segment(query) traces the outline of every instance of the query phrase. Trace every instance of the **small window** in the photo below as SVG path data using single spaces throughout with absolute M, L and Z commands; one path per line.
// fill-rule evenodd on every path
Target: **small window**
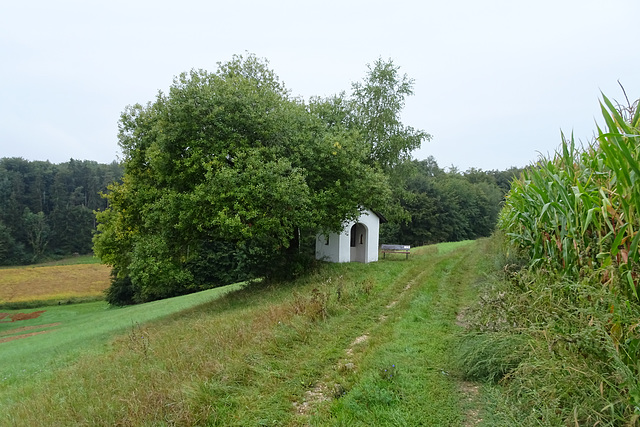
M 355 223 L 351 228 L 350 233 L 350 246 L 352 247 L 356 247 L 356 240 L 357 236 L 356 225 Z
M 327 236 L 329 235 L 325 236 L 325 245 L 329 245 L 329 236 Z
M 363 234 L 360 234 L 360 243 L 362 246 L 363 242 Z

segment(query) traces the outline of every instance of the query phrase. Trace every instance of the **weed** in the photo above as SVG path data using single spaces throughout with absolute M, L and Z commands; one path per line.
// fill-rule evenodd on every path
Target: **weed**
M 393 365 L 387 367 L 379 368 L 379 375 L 381 379 L 388 381 L 393 381 L 397 379 L 398 371 L 395 364 L 391 364 Z
M 476 381 L 486 381 L 495 383 L 503 379 L 516 369 L 525 356 L 527 339 L 525 335 L 505 332 L 490 332 L 485 333 L 470 334 L 461 343 L 457 352 L 460 366 L 465 375 L 466 379 Z
M 341 282 L 339 282 L 336 289 L 337 301 L 340 302 L 342 298 L 343 292 L 343 283 Z
M 128 335 L 128 348 L 133 352 L 141 355 L 146 358 L 149 354 L 150 348 L 149 336 L 148 332 L 144 330 L 141 326 L 139 322 L 132 323 L 131 329 Z
M 486 278 L 477 306 L 467 312 L 466 321 L 468 330 L 458 349 L 462 370 L 467 378 L 499 384 L 492 399 L 494 403 L 492 425 L 510 425 L 516 420 L 521 425 L 634 425 L 637 421 L 636 408 L 638 404 L 636 393 L 640 380 L 637 340 L 640 339 L 637 320 L 640 316 L 640 307 L 625 298 L 623 293 L 610 291 L 619 288 L 602 286 L 597 274 L 576 280 L 548 271 L 521 270 L 505 276 L 501 269 Z
M 296 291 L 294 291 L 293 295 L 292 308 L 295 314 L 299 315 L 303 315 L 306 313 L 307 307 L 307 300 L 303 295 Z
M 365 295 L 369 295 L 373 289 L 374 285 L 374 284 L 373 280 L 369 279 L 365 280 L 363 280 L 360 284 L 360 292 Z
M 309 296 L 305 296 L 297 292 L 294 292 L 294 298 L 292 303 L 292 307 L 295 314 L 307 316 L 310 320 L 325 320 L 328 316 L 328 312 L 329 294 L 320 290 L 317 287 L 312 289 Z
M 317 288 L 314 288 L 311 293 L 311 298 L 309 302 L 309 315 L 312 320 L 325 320 L 328 316 L 328 305 L 329 295 L 326 293 L 321 291 Z

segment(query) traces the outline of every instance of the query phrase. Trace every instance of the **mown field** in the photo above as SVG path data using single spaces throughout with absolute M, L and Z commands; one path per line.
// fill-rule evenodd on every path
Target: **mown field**
M 323 265 L 313 274 L 293 282 L 274 284 L 260 283 L 210 291 L 127 308 L 111 309 L 102 302 L 46 308 L 37 319 L 20 321 L 26 326 L 57 324 L 47 333 L 0 343 L 0 354 L 4 362 L 0 376 L 0 425 L 290 425 L 443 425 L 474 425 L 479 420 L 477 386 L 459 379 L 453 350 L 461 333 L 460 313 L 475 297 L 475 284 L 487 265 L 483 240 L 418 248 L 407 262 L 403 256 L 370 264 Z M 67 342 L 54 349 L 54 341 L 67 336 Z M 23 361 L 30 352 L 34 357 Z M 157 317 L 147 315 L 155 310 Z
M 96 258 L 89 255 L 41 265 L 4 268 L 0 268 L 0 307 L 4 306 L 17 305 L 34 301 L 39 301 L 51 303 L 64 302 L 75 299 L 82 299 L 99 298 L 103 296 L 103 292 L 110 284 L 110 267 L 98 263 Z

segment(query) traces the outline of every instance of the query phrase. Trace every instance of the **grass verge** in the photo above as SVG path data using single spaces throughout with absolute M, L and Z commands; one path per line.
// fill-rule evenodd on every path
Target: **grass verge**
M 488 410 L 485 414 L 486 426 L 551 426 L 564 425 L 637 426 L 640 418 L 640 309 L 635 301 L 628 300 L 612 286 L 604 286 L 599 279 L 587 275 L 576 281 L 551 272 L 503 269 L 497 271 L 485 282 L 477 304 L 467 318 L 469 330 L 460 347 L 461 364 L 466 378 L 485 381 Z
M 206 425 L 235 426 L 258 425 L 452 425 L 467 423 L 468 396 L 463 392 L 451 360 L 457 332 L 456 315 L 472 294 L 475 266 L 481 260 L 482 242 L 465 243 L 418 248 L 408 260 L 391 260 L 370 264 L 329 264 L 312 275 L 290 283 L 273 284 L 257 283 L 206 303 L 150 323 L 128 323 L 128 332 L 115 339 L 106 350 L 87 355 L 70 365 L 53 370 L 40 380 L 29 378 L 5 390 L 0 401 L 0 423 L 31 426 L 61 424 L 116 425 Z M 110 321 L 105 317 L 98 324 Z

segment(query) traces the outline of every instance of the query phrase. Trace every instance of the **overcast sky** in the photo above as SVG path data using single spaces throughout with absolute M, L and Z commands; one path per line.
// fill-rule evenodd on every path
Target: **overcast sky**
M 166 92 L 176 74 L 196 68 L 216 71 L 218 62 L 226 62 L 235 54 L 253 53 L 267 60 L 294 96 L 327 96 L 349 90 L 352 82 L 364 79 L 368 66 L 378 58 L 390 59 L 415 81 L 415 95 L 408 99 L 403 116 L 404 123 L 426 131 L 434 137 L 413 154 L 418 160 L 433 155 L 441 167 L 501 169 L 533 163 L 540 153 L 551 153 L 560 145 L 560 130 L 588 142 L 600 120 L 599 103 L 602 93 L 623 102 L 619 79 L 631 100 L 640 98 L 640 64 L 639 35 L 640 0 L 549 0 L 525 1 L 510 0 L 278 1 L 168 1 L 6 0 L 0 8 L 0 157 L 18 157 L 62 163 L 72 158 L 108 163 L 118 158 L 117 127 L 119 116 L 127 105 L 152 101 L 159 90 Z

